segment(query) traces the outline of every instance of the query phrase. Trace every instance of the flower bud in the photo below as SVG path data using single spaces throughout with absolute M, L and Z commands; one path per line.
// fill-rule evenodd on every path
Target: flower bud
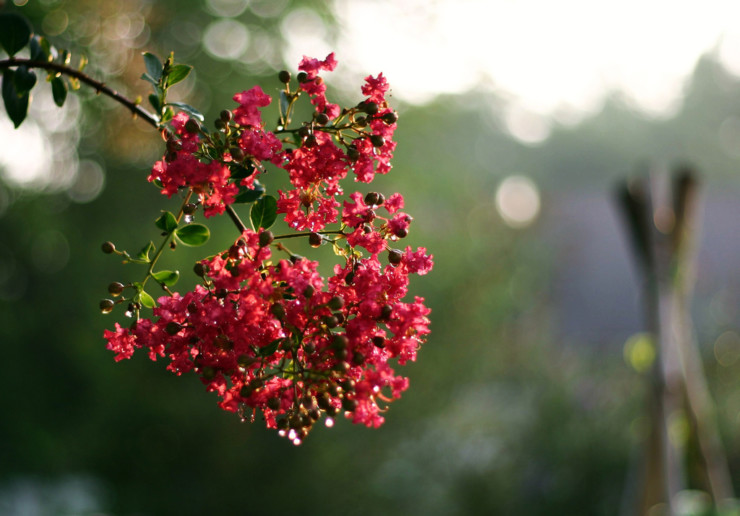
M 339 324 L 337 317 L 333 316 L 327 316 L 323 318 L 323 319 L 324 324 L 329 328 L 336 328 Z
M 338 296 L 335 296 L 331 298 L 327 304 L 330 309 L 333 310 L 337 310 L 341 309 L 344 305 L 345 303 L 343 298 Z
M 378 319 L 382 321 L 389 320 L 393 312 L 393 308 L 389 305 L 387 304 L 382 306 L 380 314 L 378 318 Z
M 304 145 L 307 148 L 311 148 L 315 146 L 316 146 L 317 142 L 316 136 L 312 134 L 310 134 L 305 138 Z
M 378 104 L 374 102 L 363 101 L 358 104 L 358 108 L 362 111 L 370 115 L 373 115 L 377 113 L 379 108 Z
M 116 296 L 120 295 L 123 291 L 125 287 L 122 283 L 118 282 L 114 282 L 108 285 L 108 292 L 115 297 Z
M 342 335 L 335 335 L 332 341 L 331 346 L 334 350 L 346 349 L 348 344 L 348 340 L 346 336 Z
M 308 298 L 312 297 L 315 292 L 315 288 L 311 285 L 309 285 L 304 289 L 303 294 L 303 296 L 307 298 Z
M 360 155 L 360 153 L 358 149 L 354 146 L 349 146 L 347 150 L 347 158 L 352 161 L 359 159 Z
M 182 149 L 182 145 L 181 141 L 175 138 L 171 138 L 167 140 L 166 147 L 168 152 L 174 152 L 178 151 Z
M 364 200 L 365 204 L 369 205 L 370 206 L 377 205 L 375 206 L 380 205 L 379 201 L 380 197 L 380 194 L 376 192 L 370 192 L 365 196 Z
M 220 288 L 215 290 L 215 297 L 219 299 L 223 299 L 227 297 L 229 293 L 229 291 L 225 288 Z
M 173 336 L 180 332 L 183 326 L 179 324 L 179 323 L 172 321 L 166 325 L 165 330 L 168 335 Z
M 288 84 L 291 80 L 291 76 L 290 72 L 286 70 L 283 70 L 279 72 L 278 77 L 279 81 L 284 84 Z
M 183 208 L 183 213 L 186 215 L 192 215 L 197 209 L 197 204 L 193 203 L 187 203 Z
M 352 284 L 355 275 L 353 271 L 350 271 L 345 277 L 345 283 L 348 285 Z
M 191 118 L 186 122 L 186 123 L 184 127 L 186 132 L 190 134 L 197 134 L 200 130 L 200 125 L 195 119 Z
M 308 77 L 308 74 L 305 72 L 299 72 L 297 75 L 297 80 L 299 83 L 303 83 L 307 81 Z
M 228 123 L 232 118 L 232 112 L 226 109 L 225 109 L 220 112 L 220 118 L 223 122 Z
M 205 265 L 199 262 L 198 262 L 194 265 L 193 270 L 196 275 L 200 277 L 204 277 L 205 276 L 207 271 Z
M 267 230 L 268 231 L 264 231 L 259 234 L 259 243 L 260 247 L 265 247 L 269 245 L 273 242 L 274 238 L 274 234 L 271 231 Z
M 374 346 L 381 349 L 385 347 L 385 339 L 381 336 L 376 336 L 371 339 L 374 345 Z
M 113 300 L 109 299 L 103 299 L 102 301 L 101 299 L 99 306 L 102 313 L 106 314 L 110 313 L 113 310 L 115 303 Z
M 238 147 L 233 147 L 229 149 L 229 153 L 234 160 L 238 162 L 242 161 L 244 159 L 245 155 L 242 149 Z
M 359 366 L 365 363 L 365 355 L 359 351 L 355 351 L 353 354 L 352 359 L 352 363 L 355 365 Z
M 396 249 L 393 249 L 388 252 L 388 261 L 393 265 L 397 265 L 401 263 L 402 259 L 402 252 Z
M 408 230 L 405 228 L 399 228 L 394 231 L 394 235 L 398 237 L 399 238 L 405 238 L 408 234 Z
M 319 113 L 316 117 L 315 119 L 317 124 L 321 125 L 325 125 L 329 122 L 329 118 L 327 114 L 323 113 Z
M 276 397 L 274 397 L 267 400 L 267 406 L 272 410 L 277 410 L 281 407 L 280 399 Z
M 321 246 L 323 239 L 320 234 L 313 232 L 309 234 L 309 243 L 312 247 L 316 248 Z
M 381 117 L 384 122 L 389 125 L 397 122 L 398 118 L 398 117 L 397 113 L 393 112 L 390 112 L 386 113 Z
M 357 408 L 357 401 L 353 399 L 344 398 L 342 401 L 342 407 L 345 411 L 352 412 Z
M 380 135 L 374 134 L 370 136 L 370 138 L 371 142 L 374 147 L 378 148 L 382 147 L 385 143 L 385 139 Z
M 103 243 L 101 247 L 103 252 L 106 254 L 110 254 L 114 252 L 115 252 L 115 247 L 113 243 L 109 241 L 107 241 Z

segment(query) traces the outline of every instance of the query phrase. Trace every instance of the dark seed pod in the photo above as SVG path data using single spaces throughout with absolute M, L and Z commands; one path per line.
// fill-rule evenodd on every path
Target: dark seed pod
M 389 320 L 393 312 L 393 308 L 390 305 L 386 304 L 381 309 L 380 315 L 379 315 L 378 319 L 383 321 L 388 320 Z
M 328 316 L 323 319 L 324 323 L 329 328 L 336 328 L 339 324 L 338 318 L 337 317 L 332 315 L 333 316 Z
M 355 365 L 359 365 L 357 366 L 364 364 L 365 360 L 365 355 L 359 351 L 355 351 L 352 356 L 352 363 Z
M 364 102 L 364 106 L 363 106 L 362 110 L 369 115 L 373 115 L 377 113 L 379 108 L 378 104 L 374 102 Z
M 330 309 L 333 310 L 337 310 L 341 309 L 344 305 L 345 303 L 343 298 L 339 296 L 335 296 L 331 298 L 327 304 Z
M 106 254 L 111 254 L 115 251 L 115 247 L 113 243 L 109 241 L 107 241 L 103 243 L 101 247 L 102 251 Z
M 116 296 L 120 295 L 123 291 L 125 287 L 122 283 L 118 282 L 114 282 L 108 285 L 108 291 L 111 295 Z
M 350 271 L 345 277 L 345 283 L 348 285 L 352 284 L 355 275 L 353 271 Z
M 320 125 L 326 125 L 329 121 L 329 116 L 324 113 L 319 113 L 316 117 L 316 123 Z
M 215 291 L 215 297 L 219 299 L 223 299 L 227 297 L 229 293 L 230 292 L 226 289 L 224 288 L 220 288 Z
M 194 265 L 194 266 L 193 270 L 196 275 L 200 277 L 204 277 L 206 275 L 207 269 L 206 271 L 206 266 L 199 262 Z
M 395 249 L 388 251 L 388 262 L 394 265 L 397 265 L 401 263 L 403 257 L 402 252 L 396 249 Z
M 379 205 L 379 201 L 380 195 L 378 192 L 370 192 L 365 196 L 364 200 L 365 204 L 371 206 L 375 205 Z
M 305 72 L 299 72 L 297 75 L 297 80 L 299 83 L 303 83 L 307 81 L 308 77 L 308 74 Z
M 342 401 L 342 408 L 346 411 L 350 412 L 354 412 L 357 407 L 357 401 L 353 399 L 344 398 Z
M 173 321 L 171 321 L 166 325 L 165 330 L 167 334 L 173 336 L 177 334 L 182 329 L 182 325 Z
M 278 77 L 279 81 L 284 84 L 288 84 L 291 80 L 291 76 L 290 72 L 286 70 L 283 70 L 279 72 Z
M 309 285 L 304 289 L 303 294 L 303 296 L 307 298 L 308 298 L 312 297 L 315 292 L 315 288 L 311 285 Z
M 360 153 L 356 147 L 352 146 L 349 146 L 347 150 L 347 156 L 349 160 L 354 161 L 360 158 Z
M 228 123 L 232 118 L 232 112 L 228 110 L 225 109 L 220 112 L 220 118 L 223 122 Z
M 270 231 L 264 231 L 259 234 L 259 243 L 260 247 L 265 247 L 271 244 L 274 240 L 274 234 Z
M 381 349 L 385 347 L 385 339 L 380 336 L 376 336 L 371 339 L 374 345 L 374 346 Z
M 280 399 L 276 397 L 274 397 L 267 400 L 267 407 L 273 410 L 277 410 L 281 407 Z
M 398 119 L 398 115 L 394 112 L 390 112 L 386 113 L 381 117 L 384 122 L 390 125 L 391 124 L 396 123 Z
M 103 299 L 102 301 L 101 299 L 99 306 L 102 313 L 110 313 L 113 309 L 115 303 L 113 300 L 107 299 Z
M 185 127 L 186 132 L 190 133 L 191 134 L 197 134 L 200 130 L 200 124 L 194 119 L 190 118 L 186 123 L 184 127 Z
M 382 147 L 385 143 L 385 139 L 380 135 L 374 134 L 370 136 L 370 138 L 371 142 L 374 147 L 378 148 Z
M 404 228 L 399 228 L 394 231 L 394 235 L 395 235 L 399 238 L 405 238 L 408 234 L 408 230 Z
M 313 232 L 309 234 L 309 243 L 312 247 L 316 248 L 321 246 L 323 239 L 320 234 Z
M 346 349 L 348 344 L 348 338 L 343 335 L 335 335 L 332 341 L 331 345 L 334 350 Z

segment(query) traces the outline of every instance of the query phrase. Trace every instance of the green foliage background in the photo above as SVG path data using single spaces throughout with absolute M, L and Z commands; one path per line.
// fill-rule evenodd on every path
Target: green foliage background
M 332 429 L 318 429 L 298 448 L 257 423 L 251 425 L 220 409 L 195 377 L 177 378 L 142 354 L 116 365 L 100 335 L 115 321 L 96 310 L 109 282 L 135 279 L 138 272 L 99 252 L 104 239 L 133 250 L 157 235 L 153 223 L 161 209 L 174 209 L 145 179 L 152 162 L 163 152 L 157 137 L 107 100 L 87 93 L 79 153 L 104 165 L 107 187 L 90 204 L 73 204 L 65 193 L 31 193 L 0 184 L 7 207 L 0 217 L 2 375 L 0 388 L 0 512 L 11 511 L 25 485 L 40 505 L 63 514 L 64 502 L 58 490 L 75 480 L 92 499 L 86 508 L 111 514 L 544 514 L 615 514 L 621 502 L 643 415 L 644 379 L 625 365 L 622 356 L 623 335 L 597 342 L 565 341 L 555 319 L 559 302 L 550 282 L 556 269 L 546 220 L 519 232 L 504 226 L 493 209 L 492 198 L 500 179 L 514 172 L 533 177 L 543 190 L 543 204 L 563 193 L 608 191 L 643 160 L 693 160 L 705 174 L 709 188 L 737 192 L 737 159 L 722 150 L 715 135 L 728 114 L 740 114 L 740 83 L 707 57 L 697 67 L 682 111 L 670 120 L 653 120 L 633 112 L 615 96 L 598 115 L 574 127 L 556 127 L 551 138 L 539 147 L 525 147 L 495 127 L 490 108 L 501 101 L 490 95 L 445 96 L 424 107 L 399 106 L 398 148 L 392 174 L 376 181 L 378 191 L 405 193 L 407 209 L 415 218 L 408 244 L 425 246 L 435 255 L 435 272 L 411 284 L 432 308 L 433 332 L 417 363 L 406 368 L 412 387 L 392 406 L 382 429 L 370 430 L 341 421 Z M 213 17 L 199 1 L 132 2 L 126 8 L 82 0 L 46 0 L 15 8 L 39 27 L 52 26 L 48 13 L 64 11 L 71 28 L 51 38 L 58 46 L 91 53 L 91 71 L 104 74 L 105 28 L 74 40 L 74 21 L 81 16 L 113 17 L 115 9 L 143 9 L 151 35 L 145 47 L 128 50 L 107 80 L 133 95 L 146 93 L 139 53 L 146 49 L 161 56 L 173 49 L 178 60 L 194 65 L 198 78 L 187 100 L 215 118 L 234 93 L 260 83 L 269 94 L 278 90 L 276 71 L 264 65 L 258 76 L 207 55 L 177 29 L 205 23 Z M 740 449 L 735 435 L 739 364 L 722 368 L 706 346 L 707 365 L 734 473 L 740 470 Z M 203 251 L 179 248 L 173 259 L 183 275 L 182 289 L 196 282 L 189 269 Z M 234 229 L 226 218 L 210 221 L 213 252 L 226 246 Z M 239 20 L 260 25 L 280 46 L 279 17 L 261 19 L 248 10 Z M 60 271 L 53 264 L 65 247 L 42 249 L 52 231 L 66 237 L 69 260 Z M 286 2 L 286 10 L 310 6 L 331 26 L 331 11 L 318 2 Z M 725 327 L 702 328 L 708 345 Z

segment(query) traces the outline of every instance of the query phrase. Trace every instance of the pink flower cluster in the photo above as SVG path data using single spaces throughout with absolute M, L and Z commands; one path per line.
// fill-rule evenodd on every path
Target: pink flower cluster
M 375 428 L 382 424 L 384 407 L 408 387 L 408 380 L 396 374 L 393 367 L 414 359 L 429 330 L 428 309 L 420 297 L 405 302 L 410 274 L 427 274 L 434 264 L 424 248 L 392 249 L 391 244 L 407 236 L 412 218 L 403 211 L 403 196 L 353 192 L 341 205 L 337 198 L 344 195 L 340 183 L 351 171 L 358 182 L 371 182 L 375 173 L 388 173 L 395 144 L 392 139 L 397 117 L 384 99 L 389 87 L 382 75 L 367 78 L 362 90 L 365 97 L 357 106 L 343 110 L 326 100 L 326 86 L 318 73 L 335 69 L 336 61 L 331 53 L 324 61 L 303 58 L 297 94 L 306 93 L 315 107 L 313 118 L 296 129 L 281 126 L 273 132 L 265 130 L 260 110 L 271 102 L 258 86 L 233 97 L 240 106 L 221 117 L 224 140 L 214 141 L 183 113 L 174 116 L 166 157 L 155 164 L 149 180 L 160 182 L 165 195 L 188 189 L 197 194 L 207 216 L 223 212 L 241 188 L 250 188 L 267 161 L 286 170 L 293 188 L 278 195 L 277 210 L 289 226 L 312 240 L 314 246 L 329 242 L 342 259 L 326 282 L 317 271 L 318 262 L 287 253 L 289 259 L 277 259 L 272 252 L 285 250 L 279 240 L 296 234 L 276 236 L 265 230 L 245 230 L 229 249 L 195 265 L 203 283 L 184 295 L 176 293 L 160 298 L 151 319 L 139 319 L 129 329 L 117 325 L 104 336 L 117 361 L 131 357 L 136 349 L 146 348 L 152 361 L 165 356 L 169 361 L 168 369 L 177 374 L 195 371 L 209 390 L 218 393 L 222 409 L 253 419 L 259 410 L 268 425 L 298 444 L 323 414 L 330 424 L 340 412 L 355 422 Z M 230 177 L 235 164 L 255 171 L 239 180 Z M 383 265 L 378 255 L 387 251 L 387 264 Z M 338 229 L 324 230 L 333 223 Z

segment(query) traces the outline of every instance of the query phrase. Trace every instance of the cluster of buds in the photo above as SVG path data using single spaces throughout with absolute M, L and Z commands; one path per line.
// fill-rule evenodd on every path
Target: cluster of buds
M 187 225 L 197 207 L 202 206 L 206 218 L 230 210 L 233 203 L 252 202 L 252 230 L 240 226 L 240 235 L 228 249 L 194 265 L 202 283 L 186 294 L 169 291 L 155 303 L 152 318 L 142 318 L 135 309 L 135 322 L 127 329 L 118 324 L 104 335 L 117 360 L 129 358 L 139 348 L 147 349 L 151 360 L 166 356 L 169 370 L 178 375 L 192 371 L 220 398 L 219 407 L 252 421 L 259 412 L 267 424 L 298 445 L 322 416 L 330 427 L 340 413 L 355 422 L 376 428 L 383 423 L 385 407 L 408 387 L 407 378 L 397 375 L 392 367 L 414 360 L 429 331 L 428 309 L 420 297 L 406 301 L 410 273 L 424 275 L 432 269 L 432 258 L 424 248 L 395 248 L 396 242 L 407 236 L 412 218 L 403 211 L 403 196 L 355 192 L 339 203 L 344 194 L 340 182 L 352 173 L 357 182 L 371 183 L 375 175 L 390 172 L 397 116 L 385 99 L 389 88 L 383 75 L 367 77 L 362 88 L 364 99 L 353 107 L 343 109 L 327 100 L 325 83 L 319 72 L 333 70 L 337 63 L 332 53 L 324 60 L 303 58 L 294 91 L 290 73 L 281 71 L 280 115 L 276 130 L 266 130 L 260 110 L 273 100 L 257 86 L 234 96 L 237 108 L 221 112 L 212 134 L 185 112 L 175 114 L 165 129 L 166 153 L 154 166 L 150 177 L 168 197 L 186 191 L 186 201 L 177 217 L 158 221 L 158 226 L 183 238 L 200 233 L 176 229 L 182 215 Z M 291 253 L 283 244 L 284 238 L 306 238 L 312 247 L 331 245 L 340 261 L 326 280 L 317 272 L 318 262 Z M 269 164 L 286 170 L 292 187 L 276 199 L 267 195 L 259 180 Z M 294 126 L 291 120 L 295 103 L 302 94 L 316 107 L 310 120 Z M 294 233 L 275 235 L 268 229 L 280 213 Z M 118 296 L 125 286 L 117 282 L 110 295 Z M 102 311 L 111 311 L 115 302 L 105 299 Z M 161 282 L 150 266 L 148 275 Z M 121 253 L 111 244 L 107 252 Z

